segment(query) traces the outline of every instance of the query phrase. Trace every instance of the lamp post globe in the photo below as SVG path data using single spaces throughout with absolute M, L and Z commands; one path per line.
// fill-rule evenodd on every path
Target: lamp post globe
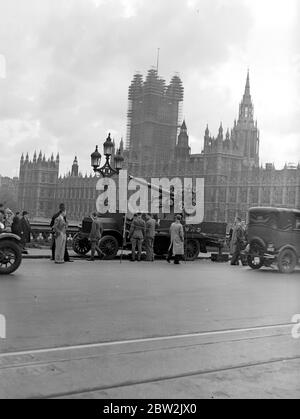
M 114 145 L 111 138 L 111 134 L 109 133 L 108 137 L 104 143 L 103 146 L 104 151 L 104 155 L 108 157 L 112 155 L 113 153 Z
M 95 169 L 99 168 L 99 167 L 101 163 L 101 157 L 102 157 L 98 150 L 98 146 L 96 146 L 95 153 L 94 151 L 91 155 L 91 166 Z
M 124 158 L 121 153 L 121 152 L 120 148 L 117 152 L 117 153 L 114 158 L 114 165 L 116 170 L 118 171 L 122 170 L 123 166 Z

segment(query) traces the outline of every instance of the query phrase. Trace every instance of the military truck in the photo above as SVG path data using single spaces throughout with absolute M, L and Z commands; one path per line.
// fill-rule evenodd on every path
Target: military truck
M 198 256 L 200 252 L 207 253 L 207 247 L 218 248 L 218 254 L 213 257 L 216 261 L 221 253 L 225 244 L 227 223 L 203 222 L 204 223 L 193 225 L 184 225 L 185 235 L 185 246 L 186 260 L 191 261 L 195 260 Z M 120 249 L 131 250 L 131 244 L 129 238 L 129 232 L 131 220 L 126 217 L 126 222 L 124 227 L 125 216 L 122 214 L 111 214 L 101 215 L 100 219 L 103 225 L 104 229 L 103 235 L 99 243 L 99 247 L 106 256 L 106 259 L 114 259 L 117 255 Z M 164 216 L 160 215 L 157 223 L 155 240 L 154 245 L 154 253 L 159 256 L 167 254 L 170 243 L 170 234 L 169 232 L 171 224 L 174 220 L 174 215 L 169 214 Z M 73 249 L 79 255 L 85 255 L 90 251 L 91 247 L 89 239 L 89 234 L 91 230 L 92 220 L 89 216 L 83 219 L 79 232 L 74 236 L 73 243 Z

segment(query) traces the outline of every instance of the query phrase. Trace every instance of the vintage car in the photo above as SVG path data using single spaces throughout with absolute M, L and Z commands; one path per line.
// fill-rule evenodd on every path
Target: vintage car
M 186 252 L 186 259 L 190 261 L 195 260 L 198 256 L 200 251 L 205 253 L 208 246 L 213 247 L 218 249 L 219 253 L 215 255 L 215 260 L 221 256 L 221 252 L 225 243 L 227 223 L 218 223 L 204 222 L 200 224 L 184 226 L 186 234 L 185 246 Z M 124 215 L 118 213 L 114 214 L 99 215 L 104 228 L 104 233 L 99 243 L 99 247 L 106 256 L 106 259 L 112 259 L 116 257 L 120 247 L 130 251 L 131 245 L 128 236 L 131 220 L 127 219 L 126 225 L 124 227 Z M 166 215 L 159 218 L 158 220 L 154 245 L 154 253 L 160 256 L 165 255 L 168 251 L 170 243 L 170 234 L 169 232 L 171 224 L 174 220 L 174 216 L 170 215 Z M 82 221 L 82 225 L 73 240 L 73 250 L 79 255 L 86 255 L 90 250 L 89 234 L 91 230 L 92 219 L 87 217 Z
M 19 267 L 22 261 L 22 250 L 20 244 L 20 238 L 13 234 L 4 232 L 0 234 L 0 275 L 10 274 L 16 271 Z
M 249 245 L 248 264 L 253 269 L 259 269 L 264 266 L 269 267 L 275 263 L 281 273 L 291 273 L 295 270 L 300 258 L 300 210 L 281 208 L 257 207 L 249 210 L 248 228 L 247 232 Z

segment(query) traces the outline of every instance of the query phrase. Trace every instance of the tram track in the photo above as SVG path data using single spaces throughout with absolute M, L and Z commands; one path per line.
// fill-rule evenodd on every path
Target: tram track
M 114 390 L 131 387 L 142 385 L 152 384 L 188 378 L 205 376 L 215 374 L 224 373 L 251 368 L 267 366 L 271 365 L 285 362 L 300 361 L 300 356 L 293 357 L 273 359 L 269 361 L 263 362 L 249 363 L 232 366 L 224 368 L 215 369 L 207 370 L 202 370 L 181 374 L 154 378 L 150 380 L 129 381 L 117 384 L 113 386 L 104 386 L 91 388 L 81 389 L 77 391 L 69 392 L 65 392 L 47 395 L 46 399 L 51 399 L 68 398 L 74 396 L 78 396 L 78 398 L 86 394 L 96 393 L 106 391 Z M 34 397 L 28 399 L 41 399 L 41 397 Z
M 3 353 L 0 354 L 0 396 L 9 398 L 11 393 L 16 394 L 21 398 L 54 398 L 85 397 L 93 393 L 110 392 L 119 389 L 127 391 L 157 383 L 157 387 L 171 380 L 204 379 L 215 374 L 228 374 L 235 371 L 259 368 L 269 368 L 274 364 L 300 362 L 300 350 L 290 335 L 293 324 L 279 323 L 252 327 L 209 331 L 135 339 L 89 343 L 79 345 L 55 347 Z M 14 384 L 8 391 L 5 385 L 6 380 Z M 272 354 L 266 349 L 269 347 L 277 349 Z M 28 388 L 21 383 L 30 383 Z

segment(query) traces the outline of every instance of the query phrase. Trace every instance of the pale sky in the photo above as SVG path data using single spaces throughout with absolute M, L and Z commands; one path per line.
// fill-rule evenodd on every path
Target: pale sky
M 126 122 L 128 88 L 134 73 L 138 71 L 144 74 L 156 63 L 157 48 L 160 48 L 160 75 L 169 81 L 175 72 L 180 74 L 185 90 L 183 113 L 188 127 L 193 154 L 201 152 L 205 127 L 207 123 L 215 136 L 222 120 L 224 128 L 231 128 L 237 115 L 245 84 L 247 69 L 250 68 L 251 90 L 255 108 L 255 114 L 261 134 L 261 163 L 274 162 L 279 169 L 286 163 L 300 162 L 300 9 L 298 0 L 55 0 L 0 0 L 0 174 L 14 176 L 18 174 L 20 154 L 40 150 L 48 156 L 59 151 L 61 155 L 61 173 L 67 172 L 77 153 L 81 170 L 90 172 L 89 157 L 96 144 L 102 145 L 110 130 L 117 141 L 126 136 Z

